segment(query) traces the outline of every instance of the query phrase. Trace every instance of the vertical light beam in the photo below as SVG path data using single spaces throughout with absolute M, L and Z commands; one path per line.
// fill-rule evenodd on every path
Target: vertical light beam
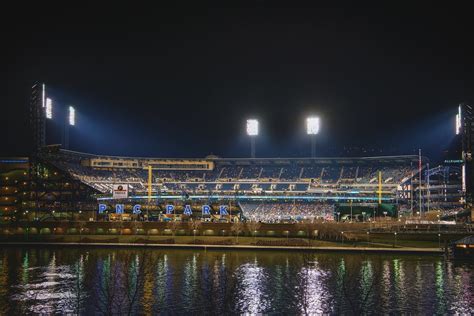
M 75 116 L 75 110 L 73 106 L 69 106 L 69 125 L 74 126 L 75 126 L 76 121 Z
M 52 103 L 52 99 L 48 98 L 46 98 L 46 105 L 45 114 L 47 119 L 52 119 L 53 117 L 53 113 L 52 108 L 53 104 Z

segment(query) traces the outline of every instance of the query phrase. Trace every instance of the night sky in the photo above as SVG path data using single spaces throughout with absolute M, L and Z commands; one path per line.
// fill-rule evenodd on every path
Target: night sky
M 473 15 L 468 6 L 434 7 L 429 2 L 416 6 L 393 2 L 391 6 L 380 7 L 351 5 L 343 7 L 294 7 L 276 6 L 274 1 L 256 1 L 247 7 L 236 7 L 243 2 L 220 1 L 215 3 L 234 7 L 219 7 L 199 1 L 200 6 L 187 7 L 187 2 L 177 2 L 175 7 L 98 6 L 81 2 L 81 6 L 57 7 L 33 7 L 25 3 L 17 10 L 5 11 L 2 19 L 1 80 L 1 136 L 0 156 L 28 155 L 31 138 L 27 129 L 29 88 L 36 81 L 45 82 L 56 106 L 75 105 L 78 115 L 78 124 L 71 132 L 71 149 L 94 153 L 167 157 L 203 157 L 211 153 L 226 157 L 244 157 L 249 155 L 249 140 L 245 133 L 245 120 L 251 117 L 260 119 L 260 135 L 257 140 L 257 157 L 309 156 L 310 143 L 304 128 L 305 116 L 312 114 L 321 116 L 321 131 L 317 141 L 317 155 L 349 155 L 347 148 L 363 147 L 370 150 L 367 154 L 410 154 L 420 147 L 435 158 L 452 142 L 454 135 L 454 117 L 458 103 L 474 101 Z M 60 143 L 59 129 L 61 117 L 55 107 L 55 122 L 48 122 L 48 143 Z

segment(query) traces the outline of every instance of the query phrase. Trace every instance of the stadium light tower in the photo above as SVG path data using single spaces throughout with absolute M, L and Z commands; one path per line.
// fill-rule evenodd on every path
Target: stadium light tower
M 316 145 L 316 135 L 319 133 L 320 123 L 319 117 L 308 117 L 306 120 L 306 126 L 307 134 L 310 135 L 311 139 L 311 157 L 313 158 L 315 157 Z
M 251 158 L 255 158 L 255 139 L 259 132 L 259 124 L 258 120 L 254 119 L 248 119 L 247 122 L 247 133 L 249 137 L 250 135 L 251 145 Z
M 458 108 L 458 113 L 456 114 L 456 118 L 455 123 L 456 121 L 456 135 L 459 135 L 461 132 L 462 122 L 461 105 L 459 105 Z
M 76 122 L 76 112 L 74 107 L 73 106 L 69 106 L 68 108 L 68 112 L 67 121 L 64 125 L 64 145 L 65 149 L 69 149 L 69 130 L 70 126 L 75 126 Z
M 69 106 L 69 112 L 68 110 L 69 116 L 68 114 L 69 121 L 69 125 L 74 126 L 75 126 L 75 110 L 73 106 Z
M 46 98 L 46 102 L 45 113 L 47 119 L 52 119 L 53 117 L 53 112 L 52 108 L 53 106 L 52 99 L 48 98 Z

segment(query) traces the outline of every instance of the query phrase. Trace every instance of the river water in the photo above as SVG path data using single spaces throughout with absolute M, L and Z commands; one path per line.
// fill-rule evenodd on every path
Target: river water
M 3 247 L 0 251 L 0 314 L 159 314 L 225 314 L 256 313 L 292 315 L 297 314 L 353 314 L 357 313 L 376 314 L 474 314 L 474 262 L 444 260 L 443 256 L 370 254 L 310 253 L 275 251 L 210 251 L 138 248 L 46 247 Z

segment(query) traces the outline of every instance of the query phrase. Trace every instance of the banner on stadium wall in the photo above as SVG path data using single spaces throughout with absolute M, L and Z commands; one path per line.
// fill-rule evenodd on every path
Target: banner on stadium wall
M 126 184 L 114 184 L 113 187 L 113 198 L 116 199 L 121 199 L 128 198 L 128 185 Z

